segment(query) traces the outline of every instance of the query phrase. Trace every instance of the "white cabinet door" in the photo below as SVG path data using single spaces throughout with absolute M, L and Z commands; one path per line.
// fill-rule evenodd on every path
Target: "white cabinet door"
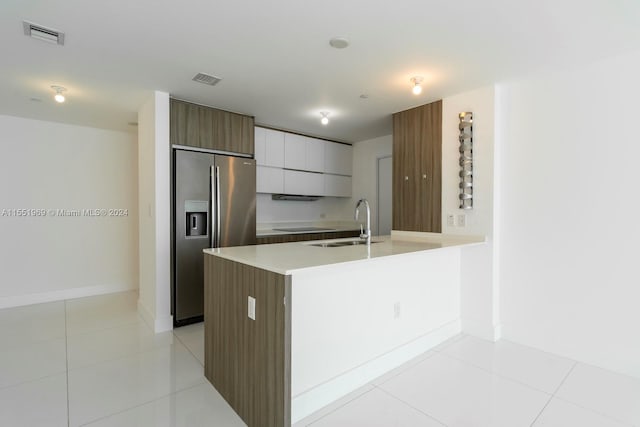
M 318 172 L 325 172 L 325 146 L 326 141 L 321 140 L 313 138 L 307 138 L 306 151 L 306 170 Z
M 256 171 L 256 193 L 274 193 L 278 194 L 284 192 L 284 170 L 280 168 L 267 167 L 263 166 L 257 166 Z
M 284 170 L 284 194 L 299 195 L 305 195 L 320 196 L 324 194 L 324 181 L 323 174 L 299 171 L 288 170 Z
M 340 175 L 324 174 L 325 196 L 344 197 L 350 197 L 352 194 L 352 177 Z
M 306 166 L 306 137 L 299 135 L 286 133 L 284 140 L 284 167 L 290 169 L 305 170 Z
M 266 165 L 266 129 L 259 127 L 254 127 L 255 154 L 256 164 L 259 165 Z
M 352 175 L 352 146 L 344 144 L 327 142 L 325 146 L 325 172 L 328 173 L 344 175 Z
M 265 161 L 263 165 L 284 168 L 284 146 L 285 132 L 269 129 L 265 129 Z

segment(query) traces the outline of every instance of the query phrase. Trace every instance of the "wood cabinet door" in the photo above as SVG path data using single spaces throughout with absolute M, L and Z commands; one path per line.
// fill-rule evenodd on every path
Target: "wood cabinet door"
M 393 197 L 393 229 L 409 231 L 420 231 L 419 216 L 419 184 L 417 177 L 420 167 L 420 156 L 419 133 L 420 125 L 418 112 L 414 109 L 394 114 L 393 119 Z
M 199 148 L 200 144 L 199 111 L 199 106 L 181 101 L 171 99 L 170 102 L 170 141 L 172 145 L 194 146 Z
M 254 151 L 254 119 L 251 117 L 173 99 L 170 102 L 170 139 L 172 145 L 179 145 L 253 155 Z
M 441 232 L 441 177 L 442 101 L 432 103 L 394 114 L 393 119 L 393 229 L 406 231 Z
M 419 211 L 421 218 L 419 219 L 420 231 L 431 232 L 441 232 L 441 219 L 442 155 L 442 101 L 438 101 L 421 107 L 421 140 L 420 169 L 418 178 L 420 182 L 419 189 L 420 195 L 418 199 L 420 203 Z

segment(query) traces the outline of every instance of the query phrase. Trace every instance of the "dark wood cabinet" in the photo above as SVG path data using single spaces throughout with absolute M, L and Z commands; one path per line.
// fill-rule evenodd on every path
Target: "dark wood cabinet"
M 358 230 L 352 230 L 348 231 L 330 232 L 314 233 L 286 234 L 257 237 L 257 244 L 266 244 L 283 243 L 303 241 L 320 240 L 357 237 L 361 234 Z
M 254 155 L 254 121 L 253 117 L 242 115 L 179 100 L 171 99 L 170 106 L 170 139 L 172 145 L 180 145 L 206 149 Z
M 290 337 L 291 311 L 291 296 L 291 275 L 286 276 L 243 264 L 205 254 L 204 304 L 205 340 L 205 376 L 249 427 L 287 427 L 291 425 L 290 413 L 291 393 Z M 255 319 L 248 317 L 248 297 L 255 298 Z
M 398 230 L 428 232 L 441 232 L 441 196 L 442 174 L 441 156 L 442 150 L 442 100 L 433 103 L 393 114 L 393 229 Z

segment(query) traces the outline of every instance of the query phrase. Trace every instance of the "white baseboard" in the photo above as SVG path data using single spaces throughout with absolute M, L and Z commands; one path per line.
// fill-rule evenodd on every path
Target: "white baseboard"
M 164 332 L 173 330 L 173 316 L 169 315 L 168 316 L 156 317 L 146 306 L 140 299 L 138 299 L 137 306 L 138 312 L 141 316 L 147 325 L 156 333 Z
M 389 371 L 407 362 L 461 332 L 461 324 L 459 319 L 443 326 L 414 340 L 351 370 L 333 379 L 296 396 L 292 399 L 291 408 L 291 416 L 292 424 L 297 422 L 323 407 L 379 377 Z
M 4 297 L 0 297 L 0 309 L 50 302 L 67 300 L 72 299 L 120 292 L 137 290 L 138 288 L 129 284 L 112 284 L 108 285 L 91 286 L 67 289 L 48 292 L 36 293 Z

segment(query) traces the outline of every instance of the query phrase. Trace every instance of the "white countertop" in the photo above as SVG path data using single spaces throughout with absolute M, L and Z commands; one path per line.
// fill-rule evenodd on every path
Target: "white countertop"
M 468 236 L 446 235 L 434 233 L 399 232 L 393 231 L 391 236 L 373 237 L 371 246 L 363 245 L 358 245 L 339 247 L 319 247 L 311 245 L 323 242 L 335 242 L 352 240 L 354 239 L 337 239 L 262 245 L 245 246 L 210 249 L 205 249 L 204 253 L 285 275 L 292 273 L 299 270 L 340 263 L 359 262 L 382 257 L 396 256 L 404 254 L 452 247 L 482 244 L 485 240 L 485 236 Z

